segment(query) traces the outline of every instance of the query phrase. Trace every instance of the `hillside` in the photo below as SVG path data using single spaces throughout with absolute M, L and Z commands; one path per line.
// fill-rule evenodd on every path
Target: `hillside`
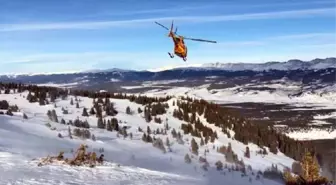
M 93 94 L 87 91 L 71 91 L 70 94 L 60 89 L 46 88 L 34 86 L 21 86 L 9 85 L 1 91 L 1 99 L 7 101 L 11 107 L 1 107 L 12 110 L 13 115 L 4 110 L 5 115 L 0 115 L 1 122 L 0 131 L 2 138 L 0 142 L 1 169 L 6 172 L 1 174 L 2 183 L 14 183 L 25 182 L 29 184 L 56 184 L 65 183 L 90 184 L 95 183 L 99 180 L 99 184 L 117 183 L 130 184 L 214 184 L 225 181 L 231 184 L 282 184 L 280 180 L 275 180 L 278 176 L 276 171 L 267 172 L 272 165 L 276 165 L 281 172 L 286 167 L 290 168 L 294 160 L 286 156 L 280 151 L 274 152 L 274 148 L 260 147 L 248 141 L 257 142 L 259 139 L 236 132 L 238 128 L 236 123 L 245 122 L 238 116 L 228 112 L 224 115 L 231 120 L 235 128 L 225 124 L 220 127 L 215 119 L 209 119 L 208 114 L 214 114 L 205 110 L 204 114 L 198 107 L 205 103 L 197 104 L 188 99 L 180 99 L 179 97 L 151 98 L 130 96 L 126 97 L 121 94 L 109 94 L 110 98 L 99 98 L 97 94 Z M 35 159 L 49 155 L 56 155 L 60 151 L 65 151 L 66 155 L 72 156 L 71 149 L 75 150 L 80 143 L 86 143 L 90 149 L 96 151 L 100 148 L 104 148 L 106 164 L 93 169 L 82 167 L 72 167 L 53 165 L 38 167 Z M 189 110 L 187 106 L 199 113 L 190 115 L 190 120 L 186 119 L 183 113 Z M 223 170 L 217 171 L 216 164 L 220 160 L 223 164 Z M 89 131 L 89 135 L 85 132 L 80 136 L 80 131 L 74 131 L 76 127 Z M 191 158 L 191 164 L 186 163 L 184 158 L 187 153 Z M 198 149 L 191 145 L 193 139 L 197 143 Z M 249 158 L 245 154 L 247 145 L 249 149 Z M 161 138 L 162 144 L 152 145 Z M 205 158 L 207 162 L 199 162 L 201 156 Z M 69 138 L 69 127 L 73 138 Z M 242 169 L 246 169 L 246 175 L 243 175 Z M 143 138 L 144 133 L 151 136 Z M 210 103 L 208 111 L 213 109 Z M 88 114 L 83 113 L 85 107 Z M 265 171 L 264 175 L 257 173 Z M 152 101 L 151 108 L 147 107 Z M 101 93 L 102 97 L 108 94 Z M 222 133 L 223 127 L 227 129 Z M 204 137 L 200 137 L 202 132 Z

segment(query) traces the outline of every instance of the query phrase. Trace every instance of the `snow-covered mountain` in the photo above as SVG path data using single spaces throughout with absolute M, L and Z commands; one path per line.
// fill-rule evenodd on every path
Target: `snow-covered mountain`
M 299 70 L 297 69 L 306 70 L 313 70 L 317 69 L 334 68 L 336 67 L 336 58 L 332 57 L 333 58 L 320 59 L 316 59 L 309 61 L 303 61 L 295 59 L 287 61 L 288 62 L 270 62 L 254 64 L 250 63 L 211 63 L 202 65 L 201 67 L 206 68 L 214 68 L 224 70 L 234 71 L 247 70 L 257 71 L 272 70 Z
M 52 91 L 48 91 L 46 101 L 42 99 L 44 90 L 40 91 L 33 87 L 30 92 L 20 89 L 1 90 L 0 100 L 6 100 L 10 106 L 16 105 L 8 109 L 13 110 L 11 115 L 7 110 L 1 110 L 7 114 L 0 114 L 0 175 L 1 183 L 8 184 L 72 184 L 118 184 L 131 185 L 140 184 L 215 185 L 219 182 L 225 182 L 232 185 L 258 184 L 277 185 L 283 184 L 271 166 L 276 164 L 278 170 L 291 167 L 293 160 L 280 152 L 276 154 L 272 153 L 269 148 L 265 147 L 266 154 L 260 154 L 261 148 L 253 143 L 245 144 L 234 138 L 237 134 L 230 128 L 224 133 L 220 127 L 208 122 L 204 115 L 196 114 L 196 118 L 200 120 L 204 126 L 217 133 L 217 139 L 212 141 L 188 134 L 183 134 L 182 125 L 189 123 L 174 116 L 179 106 L 177 102 L 185 102 L 176 96 L 160 103 L 167 106 L 164 112 L 158 108 L 158 113 L 152 120 L 148 120 L 145 107 L 149 105 L 121 98 L 94 99 L 86 97 L 61 94 L 58 98 Z M 40 158 L 49 155 L 55 156 L 61 151 L 65 152 L 65 157 L 74 157 L 72 151 L 81 143 L 88 145 L 88 150 L 98 152 L 102 147 L 105 160 L 104 165 L 93 168 L 70 166 L 58 163 L 37 167 Z M 230 145 L 233 152 L 233 160 L 242 162 L 231 162 L 231 158 L 218 151 L 226 152 L 230 150 L 217 150 L 221 147 Z M 155 141 L 144 140 L 144 134 L 163 141 L 163 145 L 154 145 Z M 99 122 L 97 106 L 105 105 L 102 114 L 103 121 Z M 113 104 L 114 116 L 107 112 L 107 100 Z M 115 119 L 119 127 L 99 126 L 99 124 L 109 124 Z M 193 153 L 194 149 L 191 145 L 194 138 L 198 146 L 198 154 Z M 82 129 L 91 134 L 88 137 L 80 134 L 74 129 Z M 223 169 L 217 168 L 219 160 L 223 163 Z M 249 149 L 249 157 L 247 157 L 246 150 L 247 145 Z M 1 109 L 5 108 L 7 104 L 1 104 Z M 190 160 L 185 158 L 186 154 L 190 155 Z M 240 119 L 229 117 L 231 121 Z M 243 173 L 241 165 L 246 166 Z M 180 134 L 174 135 L 173 129 Z M 92 113 L 91 108 L 97 113 Z M 89 114 L 85 114 L 85 108 Z M 123 127 L 127 131 L 122 131 Z M 269 171 L 268 167 L 274 171 Z M 120 131 L 115 130 L 118 127 Z M 161 123 L 156 119 L 160 119 Z
M 83 71 L 80 73 L 101 73 L 116 72 L 131 72 L 136 70 L 118 69 L 120 68 L 112 68 L 110 69 L 95 69 Z

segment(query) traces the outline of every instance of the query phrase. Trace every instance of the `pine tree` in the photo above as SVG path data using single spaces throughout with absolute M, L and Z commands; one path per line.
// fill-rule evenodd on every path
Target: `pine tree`
M 147 136 L 144 132 L 143 134 L 142 139 L 144 142 L 147 142 Z
M 105 126 L 103 122 L 102 118 L 98 118 L 97 123 L 97 127 L 101 129 L 105 129 Z
M 230 141 L 228 144 L 227 152 L 232 152 L 232 147 Z
M 128 135 L 126 128 L 125 127 L 122 131 L 122 134 L 124 138 L 125 139 Z
M 151 134 L 151 130 L 149 126 L 147 126 L 147 134 L 150 135 Z
M 72 135 L 70 127 L 68 127 L 68 135 L 70 139 L 72 139 Z
M 101 106 L 97 104 L 95 108 L 96 108 L 96 117 L 98 118 L 102 117 L 102 107 Z M 106 112 L 107 114 L 107 111 Z
M 112 124 L 111 123 L 109 119 L 106 126 L 106 128 L 107 130 L 112 132 L 113 130 Z
M 309 153 L 311 152 L 307 152 L 302 159 L 302 161 L 301 163 L 303 172 L 302 175 L 305 180 L 311 182 L 318 179 L 319 177 L 319 165 L 316 158 Z
M 126 110 L 126 114 L 131 114 L 131 111 L 129 106 L 127 106 Z
M 95 111 L 93 107 L 90 109 L 90 114 L 93 115 L 95 114 Z
M 171 132 L 171 133 L 174 139 L 175 138 L 177 137 L 177 133 L 174 127 L 172 131 Z
M 58 122 L 58 120 L 57 115 L 55 110 L 54 109 L 51 111 L 51 115 L 52 121 L 59 123 Z
M 191 143 L 192 152 L 197 155 L 198 155 L 198 145 L 194 138 L 192 138 Z
M 200 146 L 203 146 L 204 144 L 203 136 L 202 138 L 201 136 Z
M 150 143 L 153 142 L 153 138 L 149 135 L 148 134 L 146 139 L 148 143 L 149 141 Z
M 166 146 L 170 147 L 168 146 L 170 146 L 170 142 L 168 136 L 166 139 Z
M 245 156 L 246 158 L 250 158 L 250 151 L 248 146 L 246 146 Z
M 66 123 L 64 119 L 62 117 L 61 121 L 62 122 L 60 123 L 65 125 Z
M 87 116 L 85 117 L 89 116 L 87 112 L 87 109 L 84 107 L 83 109 L 82 116 Z

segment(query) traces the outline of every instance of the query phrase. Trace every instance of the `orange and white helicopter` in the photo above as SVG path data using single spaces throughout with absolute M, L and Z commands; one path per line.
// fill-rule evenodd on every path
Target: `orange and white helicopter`
M 185 61 L 187 60 L 187 56 L 188 50 L 184 42 L 184 40 L 188 40 L 204 42 L 217 43 L 216 41 L 207 40 L 199 39 L 189 38 L 175 34 L 177 33 L 177 26 L 174 33 L 173 30 L 173 25 L 174 21 L 172 21 L 171 27 L 170 29 L 161 24 L 157 22 L 154 22 L 169 31 L 168 37 L 171 37 L 174 43 L 174 53 Z M 174 56 L 174 54 L 168 52 L 169 55 L 172 59 Z

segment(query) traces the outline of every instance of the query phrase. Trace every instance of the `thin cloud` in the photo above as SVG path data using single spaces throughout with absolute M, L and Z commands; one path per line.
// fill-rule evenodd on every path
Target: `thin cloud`
M 269 19 L 294 18 L 299 18 L 313 16 L 311 17 L 322 16 L 335 16 L 335 8 L 321 8 L 319 9 L 315 9 L 295 10 L 287 11 L 269 12 L 263 13 L 241 14 L 231 15 L 209 16 L 190 16 L 168 17 L 163 17 L 144 19 L 123 20 L 119 21 L 107 21 L 85 22 L 69 22 L 57 23 L 35 24 L 6 24 L 0 25 L 0 32 L 21 31 L 28 31 L 53 30 L 76 29 L 100 29 L 114 27 L 127 27 L 138 26 L 145 23 L 151 23 L 155 21 L 167 21 L 176 20 L 180 22 L 188 23 L 192 22 L 194 23 L 211 22 L 234 21 L 254 20 Z
M 278 41 L 285 40 L 291 40 L 310 39 L 322 39 L 327 38 L 330 40 L 335 40 L 336 38 L 336 37 L 335 33 L 321 32 L 323 33 L 304 33 L 300 34 L 284 35 L 275 36 L 267 37 L 257 40 L 243 41 L 235 42 L 231 42 L 219 41 L 220 45 L 235 46 L 241 46 L 258 45 L 262 45 L 266 43 L 266 42 L 278 40 Z M 209 46 L 215 46 L 213 45 L 203 44 Z
M 209 22 L 228 21 L 232 21 L 253 20 L 268 19 L 289 18 L 298 18 L 305 17 L 314 16 L 314 17 L 319 15 L 323 16 L 335 16 L 335 8 L 322 8 L 318 9 L 314 9 L 296 10 L 285 11 L 273 12 L 260 13 L 246 14 L 234 15 L 212 16 L 205 16 L 195 17 L 189 18 L 189 21 L 204 22 Z
M 200 51 L 200 53 L 205 53 L 209 52 L 214 54 L 215 53 L 222 52 L 228 50 L 246 49 L 253 47 L 261 47 L 267 44 L 267 42 L 261 41 L 256 41 L 250 40 L 252 41 L 234 41 L 230 42 L 226 41 L 218 41 L 217 44 L 212 44 L 204 43 L 200 42 L 199 45 L 196 46 L 193 51 L 195 53 L 198 51 Z
M 202 48 L 204 47 L 209 48 L 228 48 L 245 47 L 256 46 L 260 46 L 265 45 L 265 42 L 259 41 L 243 41 L 231 42 L 227 42 L 223 41 L 225 42 L 218 42 L 218 44 L 213 45 L 205 44 L 201 44 Z
M 328 0 L 324 1 L 322 0 L 318 0 L 320 1 L 301 2 L 288 2 L 274 3 L 276 2 L 269 4 L 254 4 L 250 6 L 253 7 L 267 7 L 274 6 L 272 7 L 277 6 L 277 7 L 280 6 L 287 6 L 304 5 L 315 5 L 319 4 L 320 5 L 335 4 L 335 2 L 333 1 Z
M 218 41 L 218 44 L 214 44 L 200 43 L 198 47 L 198 49 L 208 49 L 211 51 L 217 51 L 225 49 L 241 48 L 245 47 L 264 46 L 271 44 L 275 42 L 278 44 L 285 42 L 296 42 L 298 45 L 306 47 L 312 46 L 310 47 L 322 47 L 335 46 L 336 44 L 332 45 L 333 44 L 329 44 L 333 41 L 336 41 L 336 37 L 334 33 L 330 33 L 326 32 L 328 33 L 307 33 L 288 35 L 283 35 L 267 37 L 256 40 L 251 40 L 232 42 L 228 42 L 224 40 L 222 41 Z M 302 41 L 306 41 L 310 44 L 306 45 L 303 45 Z M 314 42 L 319 42 L 319 44 L 314 44 Z
M 336 39 L 335 33 L 306 33 L 308 34 L 303 34 L 289 35 L 277 36 L 266 38 L 269 40 L 275 40 L 292 39 L 300 39 L 317 38 L 325 38 Z
M 317 44 L 305 45 L 301 45 L 298 47 L 305 48 L 316 48 L 320 49 L 322 48 L 331 49 L 335 49 L 336 47 L 336 43 L 326 43 L 324 44 Z
M 6 62 L 0 62 L 0 64 L 16 64 L 37 63 L 35 64 L 44 63 L 59 63 L 80 62 L 84 62 L 94 63 L 95 61 L 100 62 L 121 61 L 132 59 L 132 60 L 142 58 L 148 58 L 148 54 L 147 53 L 139 52 L 128 52 L 124 51 L 126 52 L 91 52 L 69 53 L 50 53 L 26 55 L 18 57 L 12 58 L 8 58 L 4 61 Z M 154 54 L 153 57 L 155 56 Z
M 285 6 L 306 5 L 315 5 L 319 4 L 322 5 L 333 4 L 336 2 L 328 0 L 324 1 L 322 0 L 318 0 L 320 1 L 302 2 L 283 2 L 279 3 L 261 4 L 243 4 L 245 5 L 237 4 L 221 3 L 215 4 L 215 3 L 208 5 L 196 6 L 192 6 L 184 7 L 178 6 L 170 8 L 153 9 L 141 10 L 124 11 L 120 12 L 113 12 L 115 13 L 108 12 L 91 15 L 85 16 L 86 17 L 108 16 L 111 15 L 127 15 L 148 14 L 162 13 L 169 12 L 179 12 L 189 10 L 200 10 L 210 8 L 222 8 L 220 9 L 228 8 L 232 8 L 237 7 L 241 8 L 243 7 L 247 8 L 274 7 Z
M 111 13 L 109 12 L 92 15 L 86 16 L 87 17 L 107 16 L 110 15 L 128 15 L 147 14 L 161 13 L 170 12 L 177 12 L 189 10 L 197 10 L 209 8 L 218 7 L 218 4 L 217 6 L 213 5 L 201 5 L 203 6 L 182 7 L 178 6 L 173 8 L 164 8 L 156 9 L 138 10 L 126 11 Z

